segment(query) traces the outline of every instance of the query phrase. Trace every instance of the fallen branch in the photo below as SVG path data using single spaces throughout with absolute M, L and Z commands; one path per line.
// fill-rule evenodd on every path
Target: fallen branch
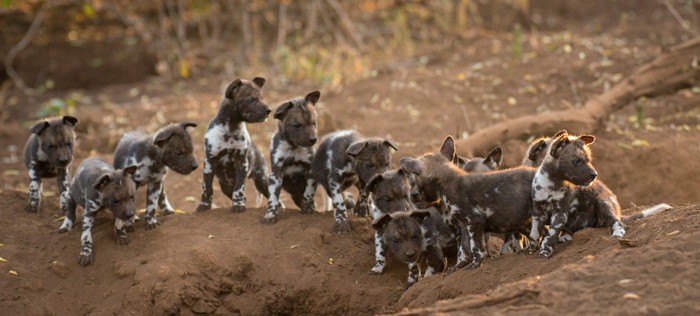
M 29 29 L 25 35 L 8 53 L 4 60 L 5 68 L 6 72 L 17 88 L 19 88 L 25 95 L 31 95 L 35 93 L 35 90 L 27 85 L 14 69 L 13 64 L 16 57 L 19 52 L 26 48 L 34 37 L 39 28 L 43 22 L 45 9 L 48 7 L 48 2 L 45 2 L 38 11 L 31 24 Z
M 680 89 L 691 87 L 700 79 L 700 37 L 675 46 L 658 56 L 651 62 L 643 66 L 628 77 L 614 86 L 607 92 L 589 99 L 582 108 L 535 114 L 504 121 L 473 133 L 469 138 L 457 141 L 457 147 L 461 155 L 472 155 L 479 152 L 483 152 L 496 145 L 510 139 L 527 139 L 532 135 L 536 136 L 549 135 L 561 129 L 577 132 L 593 132 L 602 126 L 609 115 L 641 97 L 652 97 L 672 93 Z

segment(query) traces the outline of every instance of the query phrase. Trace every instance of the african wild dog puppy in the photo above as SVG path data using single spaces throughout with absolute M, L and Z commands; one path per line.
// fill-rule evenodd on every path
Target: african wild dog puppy
M 27 212 L 34 213 L 38 212 L 41 200 L 42 178 L 57 178 L 61 206 L 65 203 L 70 179 L 68 167 L 72 160 L 75 141 L 74 127 L 78 122 L 77 118 L 70 116 L 40 121 L 31 128 L 32 133 L 25 145 L 24 152 L 24 161 L 30 179 L 29 190 L 29 202 L 25 209 Z
M 246 200 L 245 191 L 245 179 L 249 177 L 253 179 L 257 190 L 268 199 L 267 167 L 263 155 L 252 141 L 246 127 L 246 123 L 257 123 L 265 121 L 271 112 L 270 108 L 264 101 L 260 91 L 265 82 L 264 78 L 257 77 L 251 80 L 239 79 L 234 80 L 226 89 L 217 114 L 210 122 L 204 138 L 205 152 L 203 191 L 197 211 L 199 212 L 211 209 L 213 190 L 212 183 L 215 175 L 223 193 L 233 201 L 232 212 L 244 212 Z
M 163 215 L 169 215 L 175 211 L 168 200 L 163 181 L 169 168 L 180 174 L 186 175 L 197 169 L 198 164 L 193 155 L 192 139 L 186 129 L 190 127 L 197 127 L 196 123 L 174 123 L 161 128 L 153 135 L 148 135 L 140 131 L 127 133 L 123 136 L 118 144 L 114 154 L 114 167 L 119 169 L 134 165 L 138 167 L 137 171 L 131 176 L 137 188 L 147 184 L 147 198 L 145 220 L 146 229 L 152 229 L 160 225 L 156 218 L 156 205 L 160 207 Z
M 428 267 L 423 275 L 427 277 L 444 271 L 444 257 L 442 249 L 449 241 L 442 240 L 441 233 L 449 230 L 438 210 L 434 208 L 419 210 L 411 208 L 410 212 L 400 211 L 382 215 L 374 221 L 372 225 L 376 231 L 386 242 L 388 247 L 397 259 L 408 264 L 409 272 L 406 289 L 417 282 L 420 277 L 420 260 L 425 258 Z M 376 273 L 373 268 L 372 273 Z
M 523 159 L 521 164 L 524 166 L 528 166 L 537 168 L 541 164 L 545 157 L 547 153 L 547 149 L 553 140 L 557 139 L 560 136 L 567 133 L 564 129 L 555 134 L 551 137 L 542 137 L 537 139 L 530 144 Z
M 501 164 L 503 156 L 501 147 L 497 146 L 489 152 L 489 153 L 485 158 L 477 157 L 469 159 L 457 156 L 457 163 L 459 167 L 468 172 L 481 173 L 497 170 Z
M 534 206 L 530 236 L 532 240 L 539 241 L 540 234 L 547 220 L 549 220 L 549 230 L 541 242 L 539 256 L 543 258 L 549 258 L 553 253 L 553 246 L 560 238 L 560 233 L 564 232 L 563 240 L 570 240 L 573 233 L 587 227 L 610 227 L 612 238 L 624 237 L 625 227 L 621 218 L 620 206 L 615 195 L 608 189 L 602 181 L 596 179 L 598 174 L 592 164 L 592 158 L 589 146 L 596 140 L 591 135 L 573 136 L 565 132 L 553 140 L 546 152 L 544 160 L 538 169 L 532 184 L 532 194 Z
M 105 208 L 110 209 L 115 219 L 116 242 L 121 245 L 127 245 L 130 241 L 126 232 L 133 231 L 133 222 L 136 210 L 135 201 L 136 186 L 131 177 L 137 170 L 137 166 L 131 166 L 116 170 L 109 164 L 97 158 L 90 158 L 83 161 L 79 167 L 75 177 L 72 182 L 66 202 L 62 207 L 66 215 L 58 233 L 64 233 L 72 229 L 75 222 L 77 204 L 84 208 L 82 220 L 81 250 L 79 260 L 80 266 L 86 266 L 93 262 L 94 258 L 93 251 L 93 242 L 91 232 L 97 212 Z
M 274 118 L 278 120 L 278 129 L 271 140 L 270 151 L 272 170 L 268 182 L 269 197 L 267 211 L 261 223 L 270 224 L 276 222 L 278 210 L 280 206 L 280 192 L 282 188 L 290 194 L 294 202 L 301 210 L 301 214 L 312 214 L 316 211 L 314 198 L 316 185 L 311 174 L 311 164 L 314 152 L 313 147 L 317 140 L 317 116 L 314 108 L 320 97 L 320 91 L 315 91 L 308 94 L 303 98 L 298 98 L 287 101 L 278 107 L 274 114 Z
M 352 185 L 358 186 L 359 194 L 358 201 L 354 208 L 354 213 L 359 216 L 366 216 L 370 215 L 371 202 L 369 198 L 369 193 L 365 190 L 365 186 L 372 177 L 389 169 L 391 154 L 391 149 L 398 150 L 397 146 L 390 140 L 373 138 L 367 139 L 363 138 L 358 132 L 350 130 L 342 130 L 333 133 L 325 137 L 320 144 L 312 162 L 312 173 L 315 181 L 321 184 L 332 201 L 334 211 L 335 231 L 342 234 L 350 231 L 351 227 L 346 214 L 347 205 L 352 205 L 351 199 L 345 198 L 344 191 Z
M 397 212 L 407 212 L 410 208 L 410 180 L 408 175 L 402 169 L 386 171 L 371 178 L 364 189 L 370 193 L 373 202 L 375 206 L 373 210 L 373 219 L 376 220 L 385 215 Z M 385 267 L 386 261 L 385 257 L 387 248 L 386 242 L 380 233 L 375 230 L 375 264 L 369 273 L 376 274 L 382 274 Z
M 438 153 L 430 153 L 417 158 L 401 158 L 401 165 L 403 169 L 415 175 L 418 185 L 435 188 L 447 207 L 447 214 L 444 215 L 449 224 L 460 228 L 461 238 L 458 262 L 452 270 L 464 267 L 471 269 L 480 266 L 486 254 L 484 248 L 484 232 L 504 234 L 520 230 L 526 223 L 530 216 L 532 206 L 531 185 L 536 170 L 527 166 L 479 174 L 467 174 L 452 162 L 456 160 L 454 140 L 448 136 Z

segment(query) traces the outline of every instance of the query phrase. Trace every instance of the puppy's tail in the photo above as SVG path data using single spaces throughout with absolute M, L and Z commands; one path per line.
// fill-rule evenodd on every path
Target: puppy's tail
M 669 204 L 663 203 L 651 207 L 646 209 L 639 213 L 631 216 L 623 217 L 622 219 L 623 223 L 629 223 L 636 220 L 645 218 L 652 215 L 665 211 L 672 208 Z

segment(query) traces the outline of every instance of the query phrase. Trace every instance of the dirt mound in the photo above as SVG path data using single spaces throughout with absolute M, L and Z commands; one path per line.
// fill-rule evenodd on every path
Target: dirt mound
M 649 218 L 631 223 L 625 238 L 634 247 L 626 246 L 610 238 L 607 229 L 586 229 L 576 234 L 572 242 L 555 246 L 555 256 L 548 260 L 542 260 L 534 256 L 508 255 L 488 260 L 481 269 L 469 271 L 459 271 L 451 275 L 425 279 L 414 286 L 401 297 L 398 305 L 411 307 L 426 306 L 440 299 L 458 298 L 435 303 L 430 307 L 403 310 L 402 315 L 443 313 L 494 314 L 615 314 L 697 314 L 700 308 L 697 304 L 700 294 L 696 286 L 700 276 L 695 272 L 700 260 L 698 230 L 700 226 L 700 206 L 681 206 Z
M 354 232 L 344 237 L 332 233 L 332 217 L 321 214 L 303 216 L 295 211 L 282 212 L 279 224 L 264 227 L 259 222 L 264 210 L 250 209 L 244 214 L 235 214 L 223 209 L 217 209 L 201 214 L 179 214 L 162 218 L 162 227 L 152 231 L 144 231 L 142 222 L 137 224 L 137 232 L 129 234 L 133 242 L 124 248 L 114 242 L 111 214 L 104 213 L 99 216 L 94 232 L 96 262 L 84 268 L 77 264 L 80 241 L 80 228 L 63 235 L 56 232 L 59 225 L 56 198 L 45 198 L 40 215 L 31 215 L 22 211 L 26 200 L 26 193 L 0 190 L 0 216 L 3 228 L 0 232 L 0 256 L 9 261 L 1 264 L 4 276 L 0 277 L 0 304 L 7 315 L 32 314 L 184 314 L 370 314 L 390 311 L 402 292 L 406 273 L 405 266 L 395 264 L 382 276 L 367 275 L 373 263 L 372 232 L 366 219 L 353 219 Z M 15 271 L 17 276 L 8 275 L 9 270 Z

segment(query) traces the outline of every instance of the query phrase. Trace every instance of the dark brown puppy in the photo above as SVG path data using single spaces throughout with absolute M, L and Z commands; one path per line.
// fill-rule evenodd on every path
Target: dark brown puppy
M 188 175 L 199 167 L 193 155 L 192 139 L 186 128 L 192 128 L 198 125 L 194 123 L 174 123 L 161 128 L 152 135 L 148 135 L 140 131 L 127 133 L 121 139 L 114 153 L 114 168 L 122 169 L 128 166 L 138 166 L 137 171 L 131 176 L 137 187 L 147 185 L 146 211 L 145 218 L 146 229 L 151 229 L 156 227 L 160 224 L 156 218 L 155 210 L 158 205 L 165 216 L 175 212 L 168 199 L 165 190 L 164 179 L 168 170 L 171 169 L 180 174 Z
M 311 173 L 311 164 L 314 153 L 313 146 L 317 140 L 317 118 L 315 106 L 320 97 L 320 92 L 315 91 L 308 94 L 303 98 L 296 98 L 285 102 L 277 108 L 273 117 L 278 120 L 278 129 L 271 140 L 270 149 L 270 156 L 272 167 L 268 182 L 269 197 L 267 210 L 261 222 L 265 224 L 271 224 L 277 222 L 277 212 L 281 205 L 279 198 L 282 189 L 289 193 L 295 203 L 301 210 L 302 214 L 313 214 L 315 210 L 315 204 L 314 200 L 316 184 Z
M 454 141 L 449 135 L 438 152 L 427 154 L 417 158 L 401 158 L 401 165 L 404 170 L 415 174 L 418 185 L 428 186 L 437 189 L 447 207 L 447 214 L 444 215 L 449 224 L 460 227 L 461 236 L 460 249 L 460 256 L 454 268 L 476 268 L 480 266 L 486 254 L 484 246 L 484 232 L 488 231 L 503 234 L 520 230 L 526 223 L 532 208 L 531 187 L 535 172 L 534 168 L 522 167 L 480 174 L 468 174 L 451 163 L 456 160 Z
M 271 112 L 270 107 L 264 101 L 260 91 L 265 82 L 264 78 L 257 77 L 252 80 L 235 79 L 226 89 L 217 114 L 210 122 L 205 137 L 205 159 L 203 171 L 203 191 L 197 211 L 205 211 L 211 209 L 213 190 L 212 183 L 215 176 L 218 180 L 223 193 L 233 201 L 232 211 L 237 212 L 245 211 L 246 198 L 245 193 L 245 181 L 247 177 L 252 178 L 258 192 L 268 198 L 267 168 L 265 160 L 258 148 L 252 141 L 246 127 L 246 123 L 257 123 L 265 121 Z
M 34 213 L 38 212 L 41 200 L 41 186 L 42 178 L 57 178 L 58 188 L 60 196 L 61 206 L 65 203 L 67 196 L 67 191 L 70 181 L 68 165 L 72 162 L 75 140 L 74 126 L 79 122 L 75 117 L 69 116 L 64 117 L 40 121 L 31 128 L 31 134 L 24 147 L 24 163 L 27 169 L 30 180 L 29 189 L 29 202 L 25 209 L 27 212 Z
M 503 155 L 501 147 L 497 146 L 489 152 L 485 158 L 479 157 L 471 158 L 471 159 L 460 157 L 457 158 L 457 163 L 459 167 L 468 172 L 481 173 L 497 170 L 502 162 Z
M 130 242 L 126 232 L 133 231 L 133 221 L 136 209 L 135 200 L 136 185 L 131 178 L 137 169 L 137 165 L 116 170 L 109 164 L 97 158 L 89 158 L 82 162 L 70 187 L 70 192 L 65 204 L 62 206 L 65 213 L 65 218 L 59 230 L 59 234 L 69 231 L 75 223 L 76 207 L 80 204 L 84 209 L 82 219 L 81 249 L 79 260 L 81 266 L 89 265 L 94 260 L 91 230 L 94 224 L 96 215 L 101 210 L 106 208 L 110 209 L 115 219 L 115 231 L 117 244 L 125 245 Z

